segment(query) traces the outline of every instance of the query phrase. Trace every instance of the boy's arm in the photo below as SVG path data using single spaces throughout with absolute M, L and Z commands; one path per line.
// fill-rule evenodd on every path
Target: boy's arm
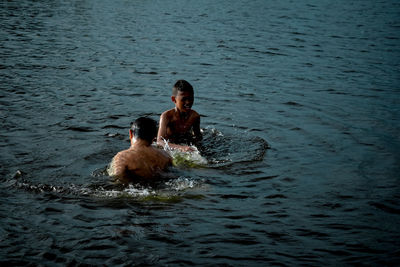
M 197 118 L 196 118 L 194 123 L 193 126 L 193 130 L 195 137 L 196 141 L 201 141 L 202 139 L 202 135 L 200 129 L 200 115 L 197 114 Z
M 165 112 L 163 113 L 162 113 L 160 117 L 159 128 L 157 136 L 157 144 L 163 147 L 165 146 L 164 138 L 165 140 L 166 138 L 167 132 L 167 128 L 168 120 Z

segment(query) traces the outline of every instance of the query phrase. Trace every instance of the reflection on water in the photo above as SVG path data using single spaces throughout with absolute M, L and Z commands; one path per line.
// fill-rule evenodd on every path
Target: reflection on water
M 0 54 L 0 198 L 0 265 L 206 265 L 283 266 L 312 265 L 393 265 L 399 261 L 399 166 L 400 132 L 398 15 L 400 6 L 396 1 L 275 1 L 51 1 L 1 1 Z M 144 115 L 157 120 L 162 112 L 173 107 L 170 97 L 171 87 L 177 79 L 187 79 L 195 88 L 194 108 L 200 115 L 205 140 L 194 155 L 178 155 L 172 178 L 153 184 L 132 184 L 126 187 L 113 183 L 103 170 L 117 152 L 129 147 L 128 130 L 131 121 Z

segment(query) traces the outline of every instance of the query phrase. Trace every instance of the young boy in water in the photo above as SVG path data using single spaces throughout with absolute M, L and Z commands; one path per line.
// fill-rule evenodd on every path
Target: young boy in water
M 149 118 L 141 117 L 136 120 L 132 125 L 129 134 L 131 145 L 129 149 L 120 152 L 115 155 L 109 167 L 108 172 L 110 176 L 113 176 L 123 183 L 130 182 L 136 178 L 149 179 L 155 178 L 160 175 L 160 173 L 172 165 L 172 159 L 167 152 L 152 146 L 152 142 L 155 140 L 157 133 L 157 122 Z
M 194 91 L 190 83 L 184 80 L 178 80 L 173 87 L 171 99 L 175 104 L 175 108 L 163 112 L 160 117 L 159 129 L 157 137 L 157 143 L 162 146 L 165 146 L 165 142 L 168 142 L 168 146 L 173 149 L 178 149 L 185 152 L 194 150 L 190 145 L 195 144 L 196 142 L 201 140 L 200 123 L 200 115 L 195 111 L 191 109 L 194 101 Z

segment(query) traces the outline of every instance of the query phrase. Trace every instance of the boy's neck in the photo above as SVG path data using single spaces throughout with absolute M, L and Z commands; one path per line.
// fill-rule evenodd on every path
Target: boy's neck
M 151 145 L 152 144 L 147 141 L 143 139 L 137 139 L 131 143 L 131 148 L 138 147 L 147 147 Z
M 188 112 L 184 112 L 180 111 L 177 107 L 175 107 L 175 111 L 178 113 L 180 118 L 183 119 L 187 119 L 189 117 L 190 111 Z

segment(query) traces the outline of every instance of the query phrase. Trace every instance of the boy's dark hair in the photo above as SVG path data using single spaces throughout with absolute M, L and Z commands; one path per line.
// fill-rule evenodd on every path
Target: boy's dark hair
M 157 127 L 157 123 L 154 119 L 144 117 L 140 117 L 133 122 L 131 126 L 131 129 L 133 133 L 136 138 L 144 139 L 150 143 L 152 143 L 154 139 L 157 135 L 158 128 Z
M 173 87 L 172 91 L 172 95 L 175 96 L 178 94 L 178 91 L 185 92 L 189 92 L 193 93 L 194 92 L 193 88 L 191 84 L 185 80 L 178 80 Z

